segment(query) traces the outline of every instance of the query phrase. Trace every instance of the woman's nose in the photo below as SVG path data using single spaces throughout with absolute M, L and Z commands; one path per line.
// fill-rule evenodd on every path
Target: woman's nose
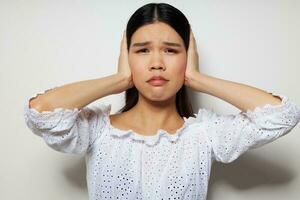
M 155 54 L 154 52 L 151 59 L 150 70 L 155 69 L 161 69 L 165 70 L 165 68 L 163 62 L 162 57 L 159 52 L 155 52 Z
M 161 69 L 165 70 L 165 68 L 160 65 L 156 66 L 152 66 L 150 70 L 155 69 Z

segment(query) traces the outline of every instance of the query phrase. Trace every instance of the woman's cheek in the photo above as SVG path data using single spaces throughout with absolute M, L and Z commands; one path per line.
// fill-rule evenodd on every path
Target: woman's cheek
M 177 60 L 177 61 L 169 65 L 172 66 L 172 72 L 174 73 L 171 73 L 177 76 L 175 77 L 184 77 L 185 72 L 186 68 L 186 61 L 184 60 Z
M 134 78 L 138 75 L 139 71 L 139 64 L 135 58 L 134 59 L 134 55 L 133 57 L 129 57 L 129 62 L 128 60 L 130 68 L 133 78 Z
M 142 84 L 146 83 L 147 79 L 146 81 L 145 73 L 145 69 L 141 66 L 136 63 L 134 63 L 136 64 L 131 66 L 131 71 L 133 79 L 134 85 L 138 86 Z

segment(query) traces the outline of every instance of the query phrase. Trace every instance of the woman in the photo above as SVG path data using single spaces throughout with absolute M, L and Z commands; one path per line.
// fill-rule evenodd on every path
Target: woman
M 106 77 L 73 83 L 50 89 L 26 99 L 24 108 L 26 124 L 34 133 L 42 137 L 52 149 L 62 152 L 86 156 L 88 192 L 91 199 L 206 199 L 212 161 L 227 163 L 235 160 L 246 151 L 266 144 L 290 132 L 300 120 L 300 108 L 285 95 L 265 91 L 254 87 L 209 76 L 200 72 L 196 42 L 187 19 L 177 8 L 165 3 L 149 3 L 138 9 L 130 18 L 123 35 L 117 73 Z M 239 108 L 241 112 L 235 115 L 220 115 L 209 109 L 200 108 L 195 117 L 185 88 L 215 96 Z M 108 95 L 126 91 L 126 103 L 119 113 L 110 116 L 111 104 L 99 104 L 99 106 L 87 107 L 89 103 Z

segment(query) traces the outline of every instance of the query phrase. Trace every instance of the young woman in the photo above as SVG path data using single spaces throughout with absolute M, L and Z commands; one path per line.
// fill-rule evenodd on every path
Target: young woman
M 291 131 L 300 120 L 300 108 L 285 95 L 265 91 L 251 86 L 221 79 L 203 74 L 199 69 L 196 42 L 187 19 L 177 8 L 165 3 L 149 3 L 138 9 L 130 18 L 123 36 L 121 47 L 117 74 L 91 80 L 87 80 L 52 88 L 26 99 L 24 108 L 26 124 L 34 133 L 42 137 L 51 148 L 61 152 L 82 155 L 86 158 L 89 199 L 106 199 L 206 199 L 212 161 L 227 163 L 235 160 L 246 151 L 269 143 Z M 185 87 L 217 97 L 239 108 L 241 112 L 235 115 L 221 115 L 210 109 L 200 108 L 194 116 Z M 119 113 L 111 115 L 111 104 L 102 103 L 97 106 L 86 106 L 92 102 L 105 96 L 126 91 L 126 103 Z

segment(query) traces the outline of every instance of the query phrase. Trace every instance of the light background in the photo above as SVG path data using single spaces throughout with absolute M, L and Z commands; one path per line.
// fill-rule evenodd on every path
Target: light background
M 117 63 L 122 33 L 131 14 L 141 6 L 152 1 L 101 1 L 91 0 L 87 1 L 71 0 L 0 0 L 0 56 L 1 124 L 2 130 L 0 142 L 1 165 L 0 176 L 0 199 L 7 200 L 27 199 L 34 200 L 65 200 L 69 199 L 76 200 L 88 199 L 85 178 L 85 165 L 83 157 L 68 155 L 52 150 L 38 137 L 32 134 L 24 123 L 23 110 L 23 103 L 28 96 L 48 88 L 72 82 L 106 76 L 117 72 Z M 187 1 L 166 1 L 181 10 L 190 21 L 197 41 L 201 72 L 213 76 L 250 85 L 266 90 L 273 90 L 286 95 L 299 104 L 300 100 L 299 82 L 300 66 L 299 54 L 300 38 L 300 1 L 294 0 L 226 0 L 205 0 Z M 300 127 L 298 126 L 287 135 L 272 143 L 244 154 L 237 160 L 229 164 L 221 164 L 217 163 L 213 166 L 208 195 L 208 200 L 245 200 L 262 199 L 266 200 L 299 199 L 300 191 L 300 149 Z M 200 93 L 192 92 L 194 111 L 203 106 L 224 114 L 239 113 L 238 109 L 220 99 Z M 122 107 L 125 92 L 103 98 L 99 101 L 113 103 L 112 114 Z

